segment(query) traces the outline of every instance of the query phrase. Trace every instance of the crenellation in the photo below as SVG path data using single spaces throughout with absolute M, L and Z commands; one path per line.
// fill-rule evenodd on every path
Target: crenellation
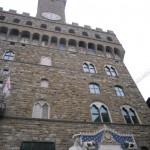
M 25 16 L 29 17 L 30 15 L 30 13 L 24 12 L 23 11 L 22 15 Z
M 17 11 L 12 9 L 8 9 L 10 10 L 8 12 L 13 14 L 17 14 Z

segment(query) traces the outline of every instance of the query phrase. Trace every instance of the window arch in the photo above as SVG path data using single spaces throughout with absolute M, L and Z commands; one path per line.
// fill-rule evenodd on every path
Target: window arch
M 127 124 L 139 124 L 140 122 L 139 118 L 135 110 L 131 107 L 127 105 L 125 105 L 121 107 L 121 111 L 124 119 Z
M 0 88 L 3 88 L 3 83 L 4 85 L 3 81 L 0 80 Z
M 32 40 L 33 44 L 38 44 L 40 39 L 40 35 L 38 33 L 34 33 L 32 36 Z
M 94 73 L 92 74 L 96 73 L 96 69 L 94 65 L 89 63 L 84 63 L 83 66 L 83 71 L 89 73 Z
M 93 123 L 94 122 L 109 123 L 111 122 L 110 114 L 107 106 L 102 103 L 98 102 L 94 102 L 96 103 L 91 104 L 90 109 L 91 107 L 91 114 Z
M 123 88 L 120 86 L 117 85 L 113 88 L 115 88 L 116 95 L 119 97 L 124 97 L 125 95 Z
M 72 39 L 70 39 L 68 43 L 68 46 L 75 47 L 77 46 L 77 44 L 76 40 Z
M 58 37 L 52 37 L 51 40 L 51 45 L 57 46 L 58 39 L 56 38 Z
M 106 73 L 108 76 L 117 77 L 118 75 L 117 70 L 113 67 L 110 65 L 106 65 L 108 66 L 104 66 L 106 67 L 104 68 Z
M 47 79 L 43 78 L 41 80 L 41 87 L 46 88 L 48 88 L 49 84 L 49 81 Z
M 5 52 L 3 56 L 3 59 L 6 60 L 14 60 L 15 56 L 14 52 L 13 52 L 10 50 L 9 50 Z
M 92 51 L 95 51 L 95 44 L 91 43 L 88 43 L 88 49 Z
M 43 35 L 41 41 L 42 46 L 44 46 L 48 45 L 49 40 L 49 36 L 47 35 Z
M 30 39 L 30 32 L 28 31 L 22 31 L 21 36 L 21 42 L 28 43 Z
M 89 85 L 89 89 L 91 94 L 100 94 L 100 88 L 99 84 L 95 83 L 90 83 Z
M 97 51 L 104 52 L 104 46 L 99 44 L 97 46 Z
M 49 108 L 50 110 L 48 103 L 44 101 L 39 101 L 35 103 L 33 107 L 32 118 L 38 118 L 45 119 L 49 119 Z
M 108 46 L 106 46 L 106 55 L 108 58 L 112 58 L 112 48 Z
M 11 29 L 9 35 L 9 39 L 14 40 L 14 41 L 18 40 L 19 34 L 19 30 L 17 29 Z
M 8 28 L 6 27 L 0 27 L 0 38 L 5 39 L 6 39 L 7 34 L 8 32 Z
M 118 48 L 114 48 L 114 50 L 115 58 L 118 59 L 120 58 L 120 50 Z
M 79 41 L 79 44 L 78 44 L 80 48 L 86 48 L 86 43 L 83 41 Z
M 65 38 L 61 38 L 59 44 L 59 48 L 64 49 L 66 46 L 66 39 Z

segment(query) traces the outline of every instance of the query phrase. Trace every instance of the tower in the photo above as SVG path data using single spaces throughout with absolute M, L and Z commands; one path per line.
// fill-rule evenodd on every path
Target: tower
M 66 0 L 38 0 L 38 4 L 37 15 L 38 18 L 51 20 L 52 21 L 65 22 L 65 12 Z

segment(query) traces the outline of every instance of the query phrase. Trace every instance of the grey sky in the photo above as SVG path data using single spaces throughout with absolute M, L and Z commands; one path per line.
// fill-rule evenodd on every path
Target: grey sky
M 122 44 L 126 52 L 124 61 L 128 69 L 135 81 L 141 81 L 137 83 L 137 84 L 141 92 L 146 100 L 150 95 L 149 89 L 150 79 L 150 60 L 149 62 L 150 54 L 150 46 L 149 42 L 150 28 L 150 10 L 149 8 L 150 4 L 149 0 L 68 0 L 66 8 L 66 13 L 67 23 L 77 22 L 81 26 L 85 25 L 89 25 L 93 28 L 99 27 L 105 30 L 109 29 L 114 31 Z M 11 9 L 15 9 L 20 13 L 25 12 L 29 12 L 34 17 L 36 13 L 37 3 L 38 0 L 0 0 L 0 7 L 2 7 L 6 10 Z M 140 77 L 144 77 L 143 81 Z

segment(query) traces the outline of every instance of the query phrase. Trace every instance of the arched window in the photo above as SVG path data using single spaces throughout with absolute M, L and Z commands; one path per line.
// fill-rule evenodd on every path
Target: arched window
M 3 88 L 3 81 L 0 81 L 0 88 Z
M 17 29 L 11 29 L 9 35 L 11 36 L 18 37 L 19 35 L 19 30 Z
M 95 52 L 95 45 L 92 43 L 88 43 L 88 49 L 93 52 Z
M 114 52 L 115 56 L 116 59 L 120 59 L 120 50 L 116 48 L 114 48 Z
M 114 87 L 115 89 L 116 95 L 119 97 L 124 97 L 125 96 L 123 88 L 120 86 L 116 86 Z
M 39 101 L 35 103 L 33 107 L 32 119 L 33 118 L 38 118 L 45 119 L 49 119 L 49 105 L 44 101 Z
M 91 104 L 90 108 L 91 106 L 91 111 L 92 121 L 94 122 L 109 123 L 111 122 L 110 117 L 110 116 L 107 106 L 101 103 L 97 102 L 96 102 L 92 104 Z
M 72 39 L 70 39 L 68 43 L 68 46 L 72 47 L 76 47 L 77 45 L 77 44 L 76 40 Z
M 100 94 L 100 88 L 99 84 L 95 83 L 90 83 L 89 85 L 89 89 L 91 94 Z
M 61 28 L 59 27 L 55 27 L 55 31 L 60 32 L 61 32 Z
M 7 34 L 8 32 L 8 28 L 6 27 L 0 27 L 0 38 L 2 39 L 6 39 Z
M 30 32 L 28 31 L 22 31 L 21 36 L 21 42 L 28 43 L 30 40 Z
M 27 25 L 32 26 L 32 22 L 31 21 L 27 21 L 26 24 Z
M 56 38 L 58 37 L 52 37 L 51 40 L 51 45 L 56 46 L 57 46 L 58 39 Z
M 139 124 L 139 120 L 137 116 L 137 114 L 133 108 L 127 105 L 124 106 L 123 105 L 121 109 L 122 113 L 122 114 L 126 123 L 129 124 Z
M 86 43 L 83 41 L 79 41 L 79 47 L 82 48 L 86 48 Z
M 106 48 L 106 55 L 108 58 L 112 58 L 113 57 L 112 54 L 112 48 L 108 46 Z
M 104 68 L 107 75 L 110 76 L 114 77 L 118 76 L 116 69 L 110 65 L 106 65 L 108 66 L 104 66 L 106 67 Z
M 96 73 L 96 70 L 93 64 L 88 63 L 84 63 L 83 66 L 84 73 L 85 72 L 92 73 Z
M 48 35 L 43 35 L 42 38 L 41 42 L 42 46 L 44 46 L 48 45 L 49 38 Z
M 99 44 L 97 46 L 97 51 L 102 52 L 104 52 L 104 46 Z
M 6 60 L 14 60 L 15 55 L 10 49 L 8 52 L 7 50 L 4 54 L 3 59 Z
M 47 79 L 43 78 L 42 80 L 41 78 L 41 87 L 46 88 L 48 88 L 49 84 L 49 83 Z
M 69 33 L 74 34 L 75 34 L 75 33 L 74 29 L 69 29 Z
M 39 43 L 40 35 L 38 33 L 34 33 L 32 37 L 32 43 L 34 44 L 38 44 Z
M 86 32 L 82 32 L 83 37 L 84 36 L 88 36 L 88 33 Z
M 66 39 L 65 38 L 61 38 L 59 43 L 59 47 L 60 49 L 64 49 L 66 46 Z

